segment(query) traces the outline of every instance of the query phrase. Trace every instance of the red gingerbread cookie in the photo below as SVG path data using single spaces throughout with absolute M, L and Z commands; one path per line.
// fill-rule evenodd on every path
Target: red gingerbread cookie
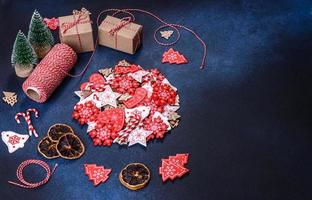
M 110 172 L 111 174 L 111 169 L 105 169 L 104 166 L 98 166 L 95 164 L 86 164 L 84 165 L 85 171 L 85 173 L 88 177 L 90 181 L 93 181 L 94 186 L 100 185 L 98 184 L 105 182 L 109 177 Z
M 123 102 L 126 107 L 128 108 L 132 108 L 138 104 L 143 101 L 143 100 L 146 96 L 147 95 L 147 91 L 143 88 L 138 88 L 135 90 L 135 94 L 132 97 L 127 100 Z
M 162 181 L 164 182 L 168 180 L 168 179 L 173 180 L 177 178 L 180 178 L 189 172 L 189 169 L 185 168 L 185 164 L 187 164 L 189 154 L 177 154 L 174 156 L 169 156 L 169 158 L 167 159 L 162 159 L 162 164 L 160 168 L 159 169 L 159 173 L 162 177 Z
M 171 64 L 184 64 L 188 62 L 186 58 L 181 54 L 177 51 L 176 51 L 172 48 L 171 47 L 168 51 L 164 52 L 162 62 L 165 63 L 167 62 Z

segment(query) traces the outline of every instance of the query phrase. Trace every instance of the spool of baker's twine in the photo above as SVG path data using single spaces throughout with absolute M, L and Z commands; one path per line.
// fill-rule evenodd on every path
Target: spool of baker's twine
M 46 101 L 60 84 L 67 75 L 67 74 L 73 67 L 77 60 L 77 55 L 72 48 L 65 44 L 56 44 L 50 51 L 41 61 L 37 66 L 32 73 L 26 80 L 23 84 L 22 88 L 26 95 L 33 100 L 37 102 L 42 103 Z

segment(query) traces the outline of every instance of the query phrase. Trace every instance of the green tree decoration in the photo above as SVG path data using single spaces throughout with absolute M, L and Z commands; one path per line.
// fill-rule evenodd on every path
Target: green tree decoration
M 29 76 L 37 62 L 37 56 L 34 50 L 31 45 L 22 31 L 19 31 L 17 34 L 12 51 L 11 62 L 15 69 L 17 76 L 22 77 L 24 78 Z
M 49 51 L 52 47 L 54 43 L 54 39 L 51 32 L 44 22 L 41 16 L 37 10 L 35 10 L 32 16 L 29 28 L 28 37 L 29 42 L 30 42 L 39 58 L 43 58 Z

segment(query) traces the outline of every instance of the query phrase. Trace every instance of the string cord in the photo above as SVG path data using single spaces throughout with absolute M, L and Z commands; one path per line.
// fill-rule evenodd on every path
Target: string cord
M 170 46 L 176 44 L 179 40 L 181 35 L 178 29 L 179 28 L 183 29 L 189 32 L 195 36 L 200 42 L 203 46 L 203 56 L 202 61 L 200 67 L 200 69 L 203 69 L 205 65 L 205 62 L 207 54 L 207 46 L 205 42 L 203 40 L 196 32 L 185 26 L 178 24 L 172 24 L 167 22 L 158 16 L 150 12 L 145 10 L 139 9 L 133 8 L 135 9 L 120 9 L 122 10 L 116 9 L 116 14 L 120 12 L 124 12 L 126 11 L 127 13 L 132 12 L 140 12 L 149 15 L 157 20 L 161 23 L 163 24 L 154 31 L 154 40 L 159 44 L 163 46 Z M 176 40 L 170 43 L 165 43 L 159 42 L 159 40 L 157 38 L 157 32 L 164 27 L 170 27 L 176 30 L 178 35 Z
M 10 184 L 25 188 L 29 189 L 36 188 L 47 183 L 50 179 L 56 168 L 57 168 L 58 164 L 55 164 L 55 165 L 52 170 L 52 172 L 49 166 L 46 162 L 39 160 L 35 160 L 31 159 L 33 160 L 26 160 L 21 163 L 18 167 L 16 173 L 17 179 L 21 182 L 19 183 L 11 181 L 8 181 Z M 41 181 L 33 183 L 26 181 L 23 175 L 23 169 L 32 164 L 35 164 L 41 166 L 46 172 L 46 177 Z
M 161 23 L 162 25 L 155 30 L 154 33 L 154 39 L 157 44 L 164 46 L 170 46 L 176 44 L 179 40 L 181 36 L 180 31 L 177 29 L 183 29 L 189 32 L 194 35 L 197 40 L 202 44 L 203 48 L 203 55 L 200 67 L 200 69 L 204 69 L 207 55 L 207 46 L 205 42 L 203 40 L 196 32 L 189 28 L 183 25 L 169 23 L 164 20 L 151 12 L 145 10 L 133 8 L 127 8 L 125 9 L 107 9 L 100 12 L 97 17 L 97 27 L 99 27 L 101 21 L 100 20 L 101 16 L 106 13 L 113 12 L 115 12 L 111 15 L 114 16 L 118 14 L 119 13 L 124 13 L 129 15 L 131 19 L 131 21 L 135 21 L 135 18 L 133 13 L 131 12 L 137 12 L 142 13 L 148 15 L 152 17 Z M 164 43 L 160 42 L 157 38 L 157 32 L 161 29 L 165 28 L 166 27 L 170 27 L 176 30 L 177 34 L 177 36 L 176 40 L 170 43 Z M 95 49 L 92 53 L 89 60 L 84 68 L 79 74 L 75 75 L 70 74 L 66 72 L 65 72 L 68 76 L 73 77 L 79 77 L 83 75 L 89 66 L 93 58 L 96 51 L 96 47 Z M 95 43 L 95 48 L 98 44 L 98 42 L 99 38 L 97 33 L 97 37 Z

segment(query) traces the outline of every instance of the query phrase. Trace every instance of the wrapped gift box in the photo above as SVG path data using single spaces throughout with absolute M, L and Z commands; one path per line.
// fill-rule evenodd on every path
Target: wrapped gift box
M 102 22 L 100 26 L 98 28 L 99 34 L 98 32 L 99 38 L 99 44 L 105 46 L 124 52 L 131 54 L 134 54 L 139 47 L 140 47 L 142 40 L 142 31 L 143 27 L 140 25 L 136 24 L 132 22 L 127 23 L 126 24 L 124 18 L 123 20 L 115 17 L 109 16 L 107 16 Z
M 58 18 L 60 27 L 59 32 L 60 41 L 68 45 L 74 49 L 77 53 L 85 52 L 94 51 L 94 43 L 91 23 L 89 15 L 91 14 L 85 9 L 83 8 L 79 11 L 74 10 L 72 15 L 60 17 Z

